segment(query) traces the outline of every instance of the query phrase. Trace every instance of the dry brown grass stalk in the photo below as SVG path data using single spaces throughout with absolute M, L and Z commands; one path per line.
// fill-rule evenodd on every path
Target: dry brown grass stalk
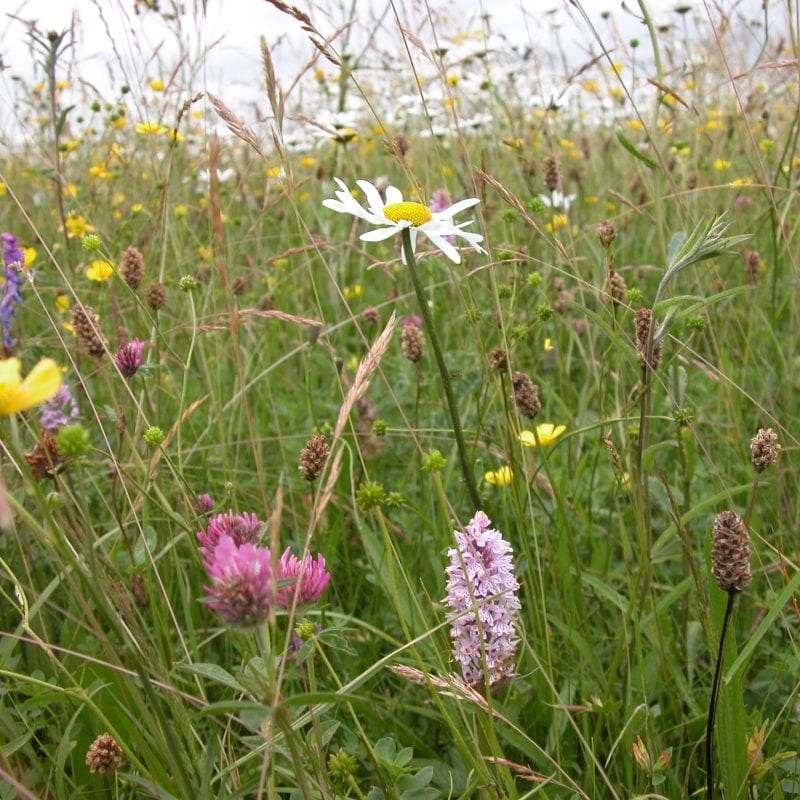
M 357 368 L 355 376 L 340 408 L 331 443 L 332 452 L 343 431 L 348 417 L 358 401 L 366 392 L 372 376 L 377 369 L 382 358 L 388 350 L 397 321 L 396 313 L 393 313 L 382 332 L 375 341 Z M 344 449 L 337 446 L 328 470 L 326 484 L 317 497 L 309 527 L 310 533 L 314 530 L 332 496 L 334 487 L 340 475 Z
M 235 136 L 251 146 L 262 158 L 265 158 L 256 134 L 243 122 L 234 113 L 224 102 L 212 94 L 208 93 L 208 98 L 217 114 L 225 123 L 228 128 Z
M 265 310 L 252 308 L 237 310 L 237 322 L 244 323 L 250 318 L 273 318 L 281 321 L 313 327 L 320 327 L 321 323 L 317 320 L 287 313 L 276 309 Z M 211 322 L 197 327 L 198 333 L 230 329 L 231 323 L 229 315 L 225 314 L 216 318 Z

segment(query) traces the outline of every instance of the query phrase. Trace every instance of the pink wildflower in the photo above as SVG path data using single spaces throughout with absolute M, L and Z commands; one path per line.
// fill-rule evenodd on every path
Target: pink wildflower
M 451 637 L 454 642 L 454 659 L 459 662 L 465 680 L 469 685 L 493 684 L 509 674 L 518 640 L 515 629 L 520 604 L 516 595 L 519 585 L 513 573 L 512 548 L 499 531 L 490 528 L 490 518 L 482 511 L 477 511 L 464 532 L 454 531 L 457 546 L 447 551 L 451 563 L 446 569 L 447 579 L 447 596 L 444 602 L 451 609 L 447 614 L 447 619 L 451 624 Z
M 246 513 L 239 515 L 230 511 L 226 513 L 212 515 L 209 520 L 205 531 L 197 531 L 196 536 L 200 544 L 199 551 L 207 566 L 214 558 L 215 549 L 224 536 L 230 537 L 237 548 L 245 543 L 258 544 L 261 538 L 261 530 L 262 524 L 256 515 Z
M 277 602 L 284 610 L 289 610 L 295 602 L 295 595 L 297 606 L 315 602 L 326 588 L 330 580 L 330 574 L 326 569 L 325 558 L 319 553 L 315 562 L 309 553 L 300 561 L 288 547 L 280 558 L 278 580 L 283 581 L 289 579 L 294 579 L 289 583 L 280 587 L 277 593 Z
M 233 626 L 245 626 L 256 625 L 266 620 L 269 614 L 274 589 L 270 550 L 247 542 L 238 547 L 230 536 L 223 534 L 214 549 L 212 559 L 206 561 L 206 568 L 212 583 L 205 588 L 208 595 L 205 602 L 222 616 L 226 623 Z
M 138 339 L 134 339 L 119 346 L 118 350 L 114 356 L 114 361 L 121 374 L 126 378 L 132 377 L 138 370 L 141 365 L 144 342 Z

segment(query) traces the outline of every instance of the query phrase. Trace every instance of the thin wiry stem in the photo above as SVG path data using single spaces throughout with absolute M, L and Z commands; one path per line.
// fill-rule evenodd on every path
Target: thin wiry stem
M 707 719 L 706 742 L 707 788 L 707 800 L 714 800 L 715 787 L 714 770 L 713 735 L 715 717 L 720 685 L 726 636 L 737 592 L 732 590 L 728 594 L 728 598 L 721 631 L 715 671 Z
M 411 242 L 410 230 L 406 227 L 402 232 L 402 242 L 403 250 L 420 309 L 432 346 L 439 371 L 459 456 L 463 476 L 474 508 L 481 509 L 481 502 L 470 461 L 468 456 L 456 400 L 453 391 L 449 372 L 445 363 L 443 352 L 435 328 L 433 319 L 420 277 Z

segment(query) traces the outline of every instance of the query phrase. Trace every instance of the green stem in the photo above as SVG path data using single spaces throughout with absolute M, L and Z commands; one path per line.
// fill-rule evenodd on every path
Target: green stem
M 453 391 L 449 372 L 446 366 L 442 349 L 436 331 L 431 313 L 420 277 L 411 242 L 410 229 L 405 227 L 402 232 L 402 243 L 405 260 L 409 270 L 427 332 L 431 342 L 440 375 L 453 430 L 465 483 L 473 505 L 475 509 L 481 509 L 481 501 L 468 455 L 457 405 Z
M 731 590 L 728 595 L 726 608 L 721 631 L 715 671 L 707 719 L 706 742 L 707 788 L 707 800 L 713 800 L 715 791 L 714 778 L 713 741 L 714 722 L 720 685 L 726 635 L 732 613 L 736 592 Z

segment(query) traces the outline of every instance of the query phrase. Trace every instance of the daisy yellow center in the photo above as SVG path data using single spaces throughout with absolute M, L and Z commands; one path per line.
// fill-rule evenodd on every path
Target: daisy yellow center
M 384 207 L 383 212 L 385 217 L 393 222 L 407 221 L 416 227 L 420 226 L 427 222 L 431 221 L 433 217 L 430 208 L 420 203 L 407 201 L 403 202 L 389 204 Z

